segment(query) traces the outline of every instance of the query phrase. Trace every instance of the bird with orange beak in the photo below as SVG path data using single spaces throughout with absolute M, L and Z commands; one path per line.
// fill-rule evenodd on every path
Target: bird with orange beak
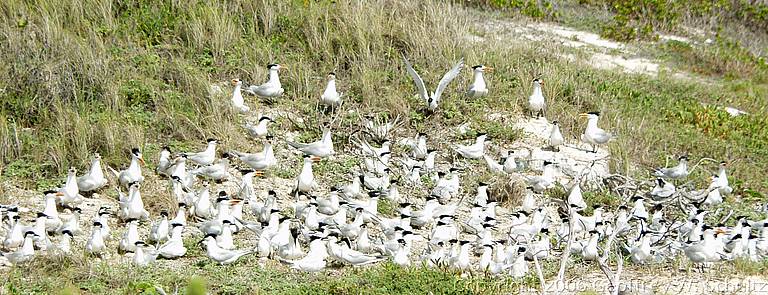
M 467 92 L 467 96 L 471 98 L 479 98 L 484 96 L 489 93 L 483 74 L 487 72 L 489 73 L 493 72 L 493 68 L 481 64 L 472 67 L 473 71 L 473 81 L 469 88 Z
M 581 118 L 585 118 L 588 120 L 586 128 L 584 132 L 581 136 L 581 140 L 585 143 L 590 144 L 592 148 L 591 152 L 597 153 L 597 146 L 608 143 L 615 136 L 598 127 L 598 121 L 600 114 L 599 112 L 591 112 L 587 113 L 583 113 L 578 116 Z
M 127 188 L 130 183 L 141 183 L 144 179 L 142 174 L 141 165 L 145 164 L 142 154 L 138 148 L 133 148 L 131 151 L 131 162 L 128 168 L 119 172 L 108 166 L 109 170 L 113 173 L 118 180 L 120 184 Z

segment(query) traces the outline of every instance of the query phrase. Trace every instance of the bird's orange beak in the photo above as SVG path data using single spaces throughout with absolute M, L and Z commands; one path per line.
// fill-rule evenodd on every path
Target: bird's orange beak
M 255 170 L 254 173 L 255 176 L 262 177 L 264 176 L 264 171 L 262 170 Z
M 143 158 L 139 158 L 138 161 L 139 159 L 140 164 L 145 165 L 146 165 L 146 164 Z
M 491 73 L 495 71 L 496 70 L 492 67 L 487 67 L 486 66 L 485 71 Z
M 580 118 L 588 118 L 589 115 L 586 113 L 581 113 L 577 116 Z
M 718 234 L 726 234 L 727 232 L 720 228 L 716 228 L 718 229 L 715 229 L 715 233 Z
M 321 161 L 322 159 L 320 157 L 316 156 L 313 156 L 309 158 L 313 161 L 311 162 L 317 163 Z

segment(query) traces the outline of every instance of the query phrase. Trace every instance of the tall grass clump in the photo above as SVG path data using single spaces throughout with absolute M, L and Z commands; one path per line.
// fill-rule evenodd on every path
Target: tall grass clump
M 468 25 L 452 6 L 437 2 L 360 1 L 151 1 L 67 0 L 58 2 L 9 0 L 0 3 L 0 27 L 5 33 L 0 36 L 0 119 L 0 158 L 4 166 L 16 161 L 44 163 L 50 168 L 38 173 L 41 178 L 57 176 L 70 166 L 85 167 L 92 152 L 100 152 L 109 165 L 125 165 L 129 148 L 170 141 L 197 142 L 208 137 L 217 137 L 233 147 L 246 144 L 239 134 L 237 117 L 228 110 L 226 94 L 211 96 L 210 85 L 238 77 L 255 84 L 260 83 L 267 73 L 263 66 L 274 61 L 289 65 L 290 70 L 285 72 L 286 101 L 314 99 L 325 72 L 334 71 L 351 81 L 348 98 L 368 108 L 406 114 L 409 106 L 401 104 L 402 94 L 390 86 L 408 82 L 391 61 L 399 60 L 401 52 L 407 52 L 429 77 L 436 76 L 429 67 L 442 68 L 447 64 L 422 62 L 437 57 L 456 59 L 468 49 L 456 38 Z

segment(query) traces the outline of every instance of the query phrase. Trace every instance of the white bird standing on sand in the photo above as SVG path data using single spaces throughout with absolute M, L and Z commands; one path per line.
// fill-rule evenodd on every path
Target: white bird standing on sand
M 256 125 L 251 124 L 250 122 L 246 122 L 244 126 L 250 136 L 254 138 L 259 138 L 267 136 L 268 132 L 268 128 L 269 124 L 275 122 L 269 117 L 265 116 L 261 116 L 258 120 Z
M 195 169 L 190 171 L 190 174 L 207 178 L 211 179 L 218 182 L 224 181 L 230 177 L 229 169 L 230 165 L 230 161 L 231 155 L 228 153 L 224 153 L 221 159 L 216 160 L 214 164 L 199 167 Z
M 554 121 L 552 122 L 553 126 L 550 135 L 548 143 L 551 148 L 555 151 L 559 152 L 559 146 L 560 146 L 564 143 L 564 139 L 559 126 L 558 121 Z
M 490 172 L 498 174 L 507 174 L 504 170 L 504 166 L 488 155 L 484 153 L 483 157 L 488 168 Z
M 129 219 L 125 222 L 127 222 L 127 227 L 126 231 L 123 235 L 121 240 L 119 241 L 118 250 L 124 252 L 135 252 L 136 248 L 135 242 L 139 241 L 138 224 L 138 219 Z
M 187 171 L 187 155 L 182 154 L 174 160 L 173 165 L 170 166 L 167 171 L 170 176 L 172 180 L 178 180 L 182 187 L 187 189 L 191 188 L 196 180 L 195 176 Z
M 103 171 L 101 165 L 101 156 L 97 153 L 95 153 L 91 162 L 90 169 L 86 174 L 82 176 L 77 179 L 78 187 L 80 192 L 89 192 L 97 190 L 102 188 L 107 184 L 107 180 L 104 176 Z
M 657 178 L 656 185 L 652 189 L 649 194 L 653 197 L 654 200 L 658 201 L 665 200 L 670 197 L 674 194 L 676 190 L 675 186 L 671 183 L 667 182 L 662 178 Z
M 33 240 L 37 235 L 32 231 L 25 232 L 21 248 L 20 248 L 13 252 L 7 253 L 0 253 L 0 257 L 4 258 L 13 264 L 17 264 L 25 262 L 29 260 L 34 257 L 35 253 L 34 248 L 34 242 Z
M 729 182 L 727 175 L 726 169 L 727 165 L 727 162 L 724 161 L 720 162 L 718 172 L 716 176 L 711 185 L 711 187 L 717 187 L 721 195 L 728 195 L 732 193 L 733 189 L 730 187 Z
M 573 208 L 577 211 L 583 210 L 588 206 L 583 198 L 582 190 L 579 183 L 575 183 L 571 189 L 568 196 L 567 200 L 569 208 Z
M 59 242 L 56 247 L 60 254 L 68 255 L 71 254 L 71 245 L 72 239 L 74 234 L 70 231 L 69 230 L 65 230 L 61 232 L 61 236 Z
M 144 160 L 142 154 L 138 148 L 133 148 L 131 151 L 131 162 L 128 168 L 119 172 L 119 173 L 110 167 L 108 167 L 112 172 L 118 179 L 121 185 L 127 187 L 131 183 L 137 182 L 139 183 L 144 180 L 142 173 L 140 164 L 144 166 Z
M 168 215 L 169 215 L 167 211 L 164 210 L 160 212 L 160 220 L 159 220 L 151 226 L 150 237 L 149 235 L 150 240 L 159 244 L 164 242 L 169 239 L 169 226 Z
M 42 213 L 47 216 L 46 225 L 46 230 L 49 232 L 56 232 L 63 224 L 62 220 L 60 219 L 56 204 L 56 200 L 58 196 L 62 195 L 62 193 L 53 191 L 47 191 L 44 193 L 45 199 L 45 207 Z
M 102 224 L 98 221 L 93 223 L 93 227 L 91 236 L 87 242 L 85 247 L 87 252 L 92 255 L 100 256 L 106 253 L 106 246 L 104 240 L 103 234 L 101 230 Z
M 212 139 L 207 139 L 207 145 L 205 150 L 201 152 L 193 153 L 182 153 L 187 156 L 187 160 L 197 163 L 198 165 L 205 166 L 212 164 L 215 160 L 216 156 L 216 149 L 218 142 L 218 140 L 210 138 Z
M 252 153 L 248 153 L 231 150 L 229 153 L 234 155 L 240 160 L 247 164 L 251 169 L 256 170 L 255 174 L 260 177 L 263 171 L 277 164 L 277 159 L 275 156 L 271 141 L 272 136 L 267 136 L 263 148 L 262 152 Z
M 419 133 L 413 138 L 401 139 L 398 143 L 407 147 L 411 150 L 412 157 L 418 160 L 423 160 L 427 157 L 428 151 L 427 144 L 426 140 L 427 140 L 427 133 Z
M 171 237 L 167 241 L 158 248 L 159 255 L 164 258 L 171 259 L 177 258 L 185 255 L 187 250 L 184 245 L 182 238 L 182 234 L 184 227 L 182 224 L 176 223 L 172 223 Z
M 76 171 L 74 167 L 71 167 L 68 172 L 67 181 L 66 179 L 65 185 L 58 190 L 63 194 L 59 196 L 59 203 L 63 205 L 72 207 L 77 204 L 81 203 L 83 200 L 82 196 L 79 193 L 78 181 L 77 180 Z
M 531 186 L 534 192 L 541 193 L 545 190 L 555 185 L 555 164 L 549 161 L 544 161 L 543 166 L 542 175 L 529 177 L 527 179 L 528 184 Z
M 320 98 L 320 104 L 325 106 L 332 107 L 337 107 L 342 103 L 341 99 L 344 94 L 337 92 L 336 85 L 336 76 L 334 72 L 328 73 L 328 80 L 327 85 L 323 93 Z
M 294 191 L 308 193 L 318 186 L 315 181 L 312 166 L 312 162 L 319 160 L 318 158 L 313 156 L 305 155 L 304 158 L 302 169 L 296 180 L 296 186 Z
M 206 254 L 208 257 L 221 265 L 227 265 L 233 263 L 243 256 L 250 254 L 255 252 L 251 249 L 247 250 L 233 250 L 223 249 L 218 246 L 215 237 L 217 236 L 212 234 L 207 234 L 201 242 L 206 248 Z
M 676 166 L 672 167 L 664 168 L 657 169 L 654 173 L 655 176 L 670 179 L 681 179 L 687 177 L 689 173 L 688 168 L 688 160 L 689 160 L 687 156 L 682 156 L 678 158 L 679 162 Z
M 188 205 L 184 203 L 178 203 L 178 209 L 175 217 L 169 221 L 172 224 L 179 224 L 183 227 L 184 226 L 186 226 L 187 211 Z
M 231 101 L 232 105 L 238 112 L 243 113 L 247 113 L 250 109 L 245 103 L 244 99 L 241 92 L 242 85 L 242 81 L 238 79 L 232 79 L 232 83 L 235 87 L 233 92 Z
M 310 236 L 309 249 L 307 254 L 304 258 L 297 260 L 288 260 L 280 259 L 281 262 L 288 264 L 294 269 L 309 272 L 317 272 L 325 269 L 327 263 L 326 259 L 329 255 L 327 248 L 326 241 L 323 240 L 316 236 Z
M 516 157 L 512 154 L 515 152 L 507 150 L 504 157 L 502 162 L 503 168 L 505 173 L 511 174 L 517 171 L 517 166 Z
M 544 115 L 546 108 L 546 104 L 545 99 L 542 93 L 541 86 L 544 82 L 537 78 L 532 81 L 533 87 L 533 91 L 528 100 L 528 108 L 532 117 L 534 112 L 537 114 L 537 118 Z
M 469 159 L 479 159 L 483 157 L 484 151 L 487 135 L 486 133 L 479 133 L 473 145 L 466 146 L 464 145 L 456 145 L 454 150 L 462 156 Z
M 156 172 L 161 175 L 170 176 L 170 168 L 172 165 L 171 152 L 170 147 L 164 146 L 160 152 L 159 161 L 156 168 Z
M 689 241 L 684 250 L 685 255 L 694 263 L 716 262 L 722 260 L 724 255 L 722 246 L 722 242 L 718 241 L 714 234 L 723 232 L 719 229 L 716 230 L 707 225 L 702 226 L 703 232 L 703 240 L 696 242 Z
M 324 158 L 334 154 L 335 152 L 330 128 L 324 128 L 322 138 L 318 141 L 310 143 L 300 143 L 289 141 L 286 142 L 291 146 L 301 151 L 305 154 L 315 156 L 320 158 Z
M 589 144 L 593 147 L 591 152 L 597 153 L 597 146 L 601 145 L 606 143 L 614 137 L 613 135 L 598 127 L 598 121 L 600 114 L 599 112 L 591 112 L 585 114 L 583 113 L 579 115 L 579 117 L 588 119 L 587 127 L 584 132 L 581 136 L 581 140 L 585 143 Z
M 467 96 L 471 98 L 479 98 L 484 96 L 488 94 L 489 90 L 488 89 L 483 75 L 485 71 L 492 72 L 493 68 L 485 66 L 481 64 L 472 67 L 473 71 L 473 81 L 469 88 L 467 92 Z
M 112 240 L 111 233 L 111 229 L 108 222 L 110 217 L 113 214 L 109 212 L 107 207 L 100 207 L 99 211 L 93 221 L 94 223 L 99 222 L 100 226 L 102 237 L 107 240 Z
M 355 266 L 365 265 L 378 262 L 383 260 L 386 258 L 368 255 L 363 253 L 356 250 L 351 249 L 347 244 L 341 245 L 337 244 L 337 238 L 334 236 L 329 236 L 328 246 L 329 254 L 336 260 L 340 262 Z
M 144 267 L 156 261 L 157 256 L 158 257 L 159 253 L 156 249 L 148 247 L 146 243 L 142 241 L 136 241 L 134 246 L 136 250 L 133 256 L 132 261 L 133 264 L 140 267 Z
M 284 92 L 278 75 L 278 71 L 287 67 L 279 64 L 268 64 L 267 67 L 269 74 L 269 78 L 267 82 L 259 86 L 252 85 L 245 89 L 244 91 L 250 94 L 266 98 L 273 98 L 281 96 Z
M 635 218 L 644 220 L 646 222 L 650 221 L 649 220 L 649 214 L 645 206 L 644 202 L 644 198 L 640 196 L 634 196 L 629 200 L 634 203 L 631 213 L 631 216 Z
M 442 94 L 448 85 L 460 72 L 464 65 L 463 57 L 443 76 L 434 92 L 430 96 L 422 79 L 419 75 L 413 68 L 407 58 L 404 55 L 403 58 L 406 64 L 407 70 L 417 87 L 420 98 L 426 102 L 430 111 L 435 111 L 437 107 Z
M 133 183 L 129 188 L 128 196 L 126 200 L 120 200 L 119 203 L 120 209 L 119 213 L 119 217 L 124 220 L 135 219 L 139 219 L 144 220 L 149 218 L 149 212 L 145 209 L 143 200 L 141 194 L 139 190 L 140 186 L 138 183 Z

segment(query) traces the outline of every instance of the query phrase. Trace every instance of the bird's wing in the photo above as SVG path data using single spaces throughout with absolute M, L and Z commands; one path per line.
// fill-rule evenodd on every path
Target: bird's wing
M 301 143 L 289 141 L 286 141 L 288 145 L 289 145 L 297 149 L 304 149 L 313 144 L 315 142 L 307 144 L 305 143 Z
M 243 89 L 243 91 L 252 95 L 254 95 L 262 89 L 266 87 L 266 83 L 262 85 L 250 85 L 247 87 Z
M 442 93 L 450 82 L 457 77 L 464 65 L 464 59 L 462 58 L 447 72 L 444 75 L 440 81 L 435 91 L 434 96 L 434 100 L 439 100 Z
M 608 142 L 611 138 L 611 134 L 602 130 L 600 131 L 602 132 L 597 132 L 592 136 L 595 141 L 599 143 L 604 143 Z
M 410 63 L 407 58 L 403 54 L 403 58 L 407 68 L 407 70 L 417 87 L 419 92 L 420 97 L 425 101 L 429 101 L 429 96 L 424 83 L 422 79 L 416 71 L 415 71 Z

